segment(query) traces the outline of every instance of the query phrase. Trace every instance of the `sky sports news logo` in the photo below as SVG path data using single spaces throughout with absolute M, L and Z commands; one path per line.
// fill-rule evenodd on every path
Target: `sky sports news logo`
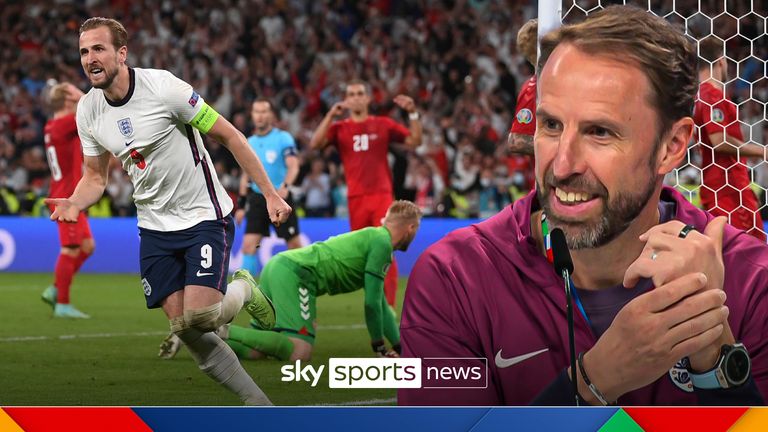
M 309 382 L 312 388 L 318 386 L 325 373 L 329 388 L 411 388 L 440 389 L 444 388 L 459 389 L 480 389 L 488 387 L 488 366 L 486 358 L 330 358 L 328 365 L 315 366 L 298 361 L 281 367 L 282 382 Z

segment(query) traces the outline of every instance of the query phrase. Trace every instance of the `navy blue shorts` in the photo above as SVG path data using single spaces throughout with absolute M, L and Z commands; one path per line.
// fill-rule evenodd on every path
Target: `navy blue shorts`
M 235 223 L 231 214 L 223 219 L 211 221 L 205 221 L 185 230 L 168 232 L 163 232 L 140 228 L 140 263 L 142 283 L 148 308 L 158 308 L 166 297 L 188 285 L 198 285 L 212 287 L 226 294 L 227 276 L 231 249 L 234 238 Z

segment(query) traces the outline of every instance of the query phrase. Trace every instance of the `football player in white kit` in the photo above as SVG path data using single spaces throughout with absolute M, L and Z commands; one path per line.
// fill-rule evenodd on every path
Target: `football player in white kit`
M 200 369 L 217 382 L 238 395 L 246 405 L 265 405 L 271 402 L 239 363 L 235 354 L 212 330 L 232 320 L 243 307 L 265 328 L 273 328 L 275 321 L 274 308 L 247 272 L 237 271 L 230 285 L 226 284 L 229 256 L 234 235 L 233 204 L 216 177 L 212 161 L 203 144 L 201 132 L 219 141 L 231 151 L 243 169 L 264 192 L 271 221 L 276 225 L 286 221 L 292 210 L 275 190 L 258 158 L 242 134 L 212 108 L 186 83 L 165 70 L 131 68 L 127 64 L 127 32 L 120 22 L 113 19 L 94 17 L 84 22 L 80 29 L 79 44 L 81 64 L 93 87 L 80 101 L 77 111 L 77 126 L 83 149 L 85 173 L 70 198 L 47 200 L 56 207 L 50 218 L 75 223 L 80 212 L 93 204 L 102 196 L 107 183 L 109 154 L 114 154 L 129 174 L 135 189 L 133 197 L 138 210 L 138 223 L 141 239 L 140 262 L 142 282 L 148 308 L 162 307 L 170 321 L 171 331 L 185 343 Z

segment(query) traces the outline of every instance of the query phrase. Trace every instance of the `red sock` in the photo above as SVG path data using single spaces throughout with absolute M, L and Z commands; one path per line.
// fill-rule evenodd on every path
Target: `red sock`
M 57 289 L 57 303 L 68 304 L 69 302 L 70 287 L 76 268 L 77 262 L 77 258 L 68 255 L 60 254 L 57 261 L 55 269 L 55 281 L 54 283 Z
M 75 264 L 74 273 L 77 273 L 85 261 L 89 258 L 90 254 L 85 253 L 81 250 L 76 260 Z
M 396 306 L 396 296 L 398 285 L 398 275 L 397 266 L 394 256 L 389 270 L 385 277 L 385 282 L 384 286 L 385 296 L 387 303 L 394 307 Z

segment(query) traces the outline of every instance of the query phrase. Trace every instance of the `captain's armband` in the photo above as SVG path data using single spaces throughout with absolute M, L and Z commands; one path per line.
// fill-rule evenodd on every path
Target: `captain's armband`
M 207 134 L 213 126 L 216 121 L 219 117 L 219 113 L 206 103 L 203 103 L 202 107 L 189 123 L 192 126 L 204 134 Z

